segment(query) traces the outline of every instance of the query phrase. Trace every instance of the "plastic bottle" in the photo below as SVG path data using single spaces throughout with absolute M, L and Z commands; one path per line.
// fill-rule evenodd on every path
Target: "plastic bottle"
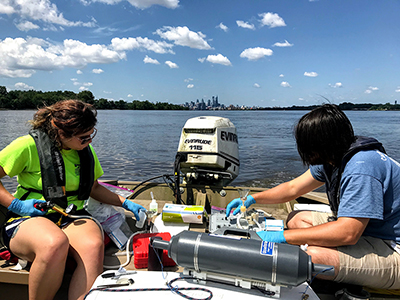
M 152 214 L 157 214 L 158 212 L 158 205 L 155 198 L 154 199 L 153 192 L 151 192 L 152 201 L 151 202 L 149 208 L 149 212 Z
M 136 222 L 136 227 L 138 228 L 142 228 L 144 225 L 144 223 L 147 217 L 146 214 L 145 210 L 141 209 L 139 212 L 139 216 L 140 220 Z

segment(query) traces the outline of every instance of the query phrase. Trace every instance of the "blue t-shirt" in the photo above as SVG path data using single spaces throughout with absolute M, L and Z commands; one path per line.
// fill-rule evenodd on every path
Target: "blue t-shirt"
M 370 220 L 363 234 L 363 235 L 400 242 L 400 164 L 386 155 L 376 150 L 362 151 L 355 154 L 349 161 L 344 169 L 340 183 L 340 202 L 338 210 L 338 217 L 370 218 Z M 317 180 L 322 182 L 326 182 L 325 175 L 322 165 L 310 166 L 311 175 Z

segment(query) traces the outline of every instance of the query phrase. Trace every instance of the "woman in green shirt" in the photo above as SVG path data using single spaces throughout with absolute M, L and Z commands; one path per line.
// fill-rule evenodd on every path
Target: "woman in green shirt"
M 69 291 L 69 299 L 82 299 L 89 290 L 97 277 L 103 270 L 104 245 L 100 228 L 94 221 L 86 218 L 76 220 L 66 217 L 60 218 L 60 214 L 50 210 L 39 210 L 38 204 L 50 201 L 64 208 L 71 204 L 76 204 L 78 216 L 88 214 L 83 208 L 84 201 L 90 196 L 100 202 L 122 207 L 133 212 L 138 221 L 139 210 L 145 208 L 110 191 L 98 183 L 97 179 L 104 174 L 96 155 L 90 143 L 96 134 L 97 113 L 92 105 L 76 100 L 65 100 L 38 110 L 31 121 L 32 129 L 29 135 L 18 138 L 0 152 L 0 178 L 18 176 L 18 186 L 15 195 L 8 192 L 0 182 L 0 204 L 8 208 L 7 220 L 3 229 L 3 239 L 12 254 L 31 263 L 29 282 L 29 299 L 53 299 L 62 282 L 67 257 L 71 256 L 76 262 L 76 268 L 72 276 Z M 47 170 L 44 174 L 41 170 Z

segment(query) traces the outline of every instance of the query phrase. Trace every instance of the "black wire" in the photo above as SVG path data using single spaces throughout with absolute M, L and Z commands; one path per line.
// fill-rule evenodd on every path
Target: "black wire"
M 173 191 L 174 191 L 174 186 L 173 188 L 174 180 L 170 177 L 174 175 L 163 175 L 163 178 L 166 185 Z M 167 181 L 168 179 L 169 181 L 169 182 Z
M 168 176 L 175 176 L 173 175 L 168 174 L 164 175 L 160 175 L 153 177 L 141 182 L 138 184 L 133 188 L 131 189 L 134 191 L 140 186 L 147 182 L 161 177 Z
M 317 276 L 320 274 L 331 270 L 335 268 L 332 267 L 331 268 L 327 268 L 319 272 L 313 276 L 306 288 L 302 294 L 302 299 L 305 299 L 305 296 L 308 289 L 311 284 L 316 277 Z
M 155 179 L 160 178 L 162 177 L 166 185 L 173 191 L 174 195 L 175 195 L 176 192 L 174 186 L 175 181 L 172 179 L 170 178 L 175 175 L 171 174 L 165 174 L 163 175 L 159 175 L 148 179 L 141 182 L 132 188 L 131 190 L 135 193 L 137 188 L 143 184 Z M 181 200 L 182 204 L 186 204 L 185 202 Z M 169 181 L 169 182 L 167 181 L 168 179 Z
M 213 296 L 212 292 L 208 289 L 195 287 L 196 288 L 177 288 L 172 286 L 172 282 L 173 283 L 178 280 L 189 279 L 196 279 L 192 277 L 178 277 L 173 279 L 167 283 L 168 288 L 155 288 L 133 289 L 126 289 L 104 288 L 96 288 L 92 289 L 85 295 L 84 300 L 86 299 L 88 295 L 94 291 L 113 292 L 125 292 L 146 291 L 166 291 L 170 290 L 170 291 L 190 300 L 211 300 Z M 210 294 L 207 298 L 196 298 L 190 297 L 181 292 L 181 290 L 196 290 L 205 292 Z M 161 267 L 161 273 L 163 274 L 163 278 L 165 279 L 164 274 L 164 267 L 161 258 L 156 250 L 151 243 L 150 246 L 154 251 L 160 263 Z
M 187 299 L 192 300 L 211 300 L 213 296 L 212 292 L 208 289 L 195 287 L 196 288 L 178 288 L 172 287 L 172 285 L 175 281 L 187 279 L 191 279 L 193 278 L 183 277 L 178 277 L 174 279 L 173 279 L 167 283 L 168 288 L 146 288 L 130 289 L 126 289 L 104 288 L 96 288 L 92 289 L 85 295 L 84 300 L 87 299 L 88 295 L 95 291 L 108 292 L 128 292 L 149 291 L 170 291 L 175 293 Z M 209 296 L 205 298 L 196 298 L 190 297 L 181 292 L 181 291 L 185 290 L 188 291 L 192 290 L 201 291 L 208 293 L 209 293 Z

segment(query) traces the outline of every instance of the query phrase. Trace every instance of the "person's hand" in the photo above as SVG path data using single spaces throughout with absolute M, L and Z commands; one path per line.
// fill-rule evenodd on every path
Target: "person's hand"
M 13 200 L 8 208 L 8 210 L 17 214 L 21 216 L 30 216 L 32 217 L 37 216 L 41 216 L 46 214 L 48 210 L 40 210 L 36 208 L 35 209 L 35 204 L 43 203 L 47 202 L 43 200 L 33 199 L 23 200 L 23 201 L 17 198 L 13 199 Z
M 265 241 L 277 243 L 287 243 L 287 242 L 284 236 L 284 231 L 258 231 L 257 234 L 263 241 Z
M 239 198 L 237 198 L 233 200 L 227 205 L 226 212 L 226 217 L 229 217 L 230 213 L 232 209 L 236 208 L 233 213 L 234 216 L 240 212 L 240 206 L 241 208 L 243 201 Z M 256 203 L 256 202 L 252 195 L 248 195 L 244 203 L 246 209 L 251 205 Z
M 127 199 L 126 198 L 122 205 L 122 207 L 126 209 L 127 210 L 131 211 L 135 216 L 136 220 L 139 221 L 140 219 L 139 214 L 139 210 L 143 210 L 146 211 L 146 209 L 142 206 L 131 201 Z

